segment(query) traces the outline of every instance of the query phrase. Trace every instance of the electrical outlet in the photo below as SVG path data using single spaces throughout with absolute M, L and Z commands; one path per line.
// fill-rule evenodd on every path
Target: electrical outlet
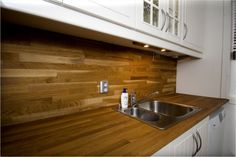
M 103 80 L 101 81 L 100 82 L 100 93 L 108 93 L 108 89 L 109 85 L 108 87 L 108 81 L 107 80 Z

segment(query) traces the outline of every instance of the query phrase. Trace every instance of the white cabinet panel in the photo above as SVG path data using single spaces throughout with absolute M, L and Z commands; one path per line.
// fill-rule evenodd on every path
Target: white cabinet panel
M 150 0 L 152 1 L 146 0 L 137 0 L 136 3 L 136 28 L 140 31 L 156 37 L 162 37 L 163 39 L 163 32 L 166 22 L 166 17 L 164 7 L 165 9 L 165 4 L 163 0 L 159 1 L 157 2 L 159 3 L 155 3 L 155 0 Z
M 167 40 L 175 43 L 180 44 L 181 35 L 180 31 L 181 25 L 181 20 L 182 14 L 181 10 L 182 0 L 137 0 L 136 3 L 136 29 L 140 31 L 150 35 L 153 36 Z
M 174 155 L 177 156 L 192 156 L 192 155 L 195 150 L 194 148 L 195 148 L 193 137 L 192 133 L 190 131 L 187 136 L 180 139 L 179 142 L 176 142 L 173 147 Z
M 208 154 L 208 129 L 209 117 L 207 117 L 192 128 L 179 138 L 176 141 L 173 147 L 174 147 L 174 155 L 177 156 L 191 156 L 196 152 L 198 153 L 194 156 L 207 156 Z
M 208 122 L 210 121 L 204 121 L 200 126 L 196 128 L 196 132 L 199 132 L 201 140 L 200 142 L 200 138 L 198 142 L 200 143 L 201 142 L 201 148 L 197 154 L 197 156 L 207 156 L 208 154 Z
M 122 0 L 117 1 L 107 0 L 63 0 L 31 0 L 30 3 L 26 0 L 2 0 L 2 7 L 11 10 L 24 13 L 24 15 L 12 14 L 12 20 L 16 23 L 58 32 L 67 34 L 111 43 L 125 46 L 134 47 L 132 40 L 135 41 L 151 45 L 157 47 L 165 48 L 171 51 L 174 51 L 181 54 L 188 55 L 199 58 L 202 58 L 203 55 L 180 45 L 178 38 L 164 31 L 167 26 L 166 24 L 168 20 L 166 16 L 166 12 L 163 13 L 164 9 L 168 8 L 167 0 L 128 0 L 130 1 Z M 148 1 L 153 3 L 155 15 L 151 15 L 154 19 L 150 17 L 154 26 L 150 26 L 150 24 L 144 23 L 142 18 L 143 10 L 142 6 L 144 1 Z M 27 13 L 41 18 L 35 18 L 33 22 L 29 22 Z M 141 7 L 141 11 L 138 12 L 136 6 Z M 60 25 L 56 24 L 57 25 L 51 24 L 55 22 L 60 22 Z M 136 15 L 141 19 L 136 19 Z M 93 30 L 90 33 L 89 30 Z M 171 31 L 175 33 L 175 30 Z M 87 35 L 92 33 L 92 35 Z M 140 4 L 142 5 L 135 5 Z
M 171 154 L 171 145 L 168 145 L 164 147 L 160 150 L 152 155 L 151 157 L 165 156 L 171 156 L 172 152 Z
M 85 13 L 90 14 L 96 17 L 102 18 L 106 20 L 114 22 L 120 24 L 130 27 L 134 27 L 135 23 L 135 1 L 133 0 L 85 0 L 63 0 L 63 4 L 70 7 Z
M 182 0 L 165 0 L 166 5 L 167 23 L 165 30 L 167 34 L 167 39 L 168 39 L 175 42 L 180 43 L 181 31 L 182 23 L 181 19 L 182 21 Z
M 185 133 L 179 138 L 174 142 L 173 146 L 174 154 L 172 155 L 179 156 L 192 156 L 196 151 L 199 152 L 195 155 L 198 156 L 207 156 L 208 154 L 208 129 L 209 117 L 207 117 Z
M 202 52 L 203 50 L 203 45 L 204 33 L 205 25 L 204 27 L 205 19 L 205 2 L 200 0 L 185 0 L 183 6 L 184 7 L 183 12 L 183 20 L 184 25 L 182 31 L 183 32 L 182 37 L 183 41 L 183 45 L 192 49 Z
M 154 154 L 152 155 L 155 156 L 192 156 L 195 152 L 195 156 L 207 156 L 208 154 L 208 127 L 209 117 L 206 118 L 193 127 L 176 139 L 160 150 Z

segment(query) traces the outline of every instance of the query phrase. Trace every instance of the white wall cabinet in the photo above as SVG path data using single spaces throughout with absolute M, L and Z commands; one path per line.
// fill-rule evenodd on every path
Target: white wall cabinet
M 209 117 L 207 117 L 192 128 L 179 137 L 157 152 L 152 155 L 153 156 L 199 156 L 207 156 L 208 154 L 208 129 Z
M 87 0 L 83 1 L 75 0 L 63 0 L 63 5 L 70 7 L 74 9 L 94 16 L 100 18 L 119 24 L 124 25 L 128 27 L 134 28 L 135 22 L 135 0 Z M 93 24 L 96 25 L 96 23 Z
M 165 30 L 166 34 L 166 38 L 171 41 L 178 43 L 180 43 L 181 32 L 182 22 L 181 24 L 182 16 L 182 0 L 165 0 L 166 6 L 166 7 L 167 23 Z
M 183 0 L 137 0 L 136 3 L 136 29 L 140 31 L 156 37 L 160 38 L 176 43 L 180 44 L 181 32 L 180 34 L 181 22 L 181 1 Z
M 154 0 L 137 0 L 136 3 L 136 29 L 140 31 L 156 37 L 163 38 L 164 36 L 164 30 L 166 23 L 166 14 L 164 8 L 165 10 L 165 5 L 164 1 Z
M 184 0 L 183 3 L 183 18 L 182 37 L 182 44 L 187 47 L 198 51 L 201 52 L 203 51 L 204 38 L 205 22 L 205 15 L 206 17 L 205 10 L 205 3 L 204 1 L 194 0 Z
M 182 0 L 122 0 L 117 1 L 107 0 L 88 0 L 84 1 L 64 0 L 31 0 L 31 4 L 26 0 L 19 1 L 17 0 L 1 0 L 2 7 L 11 10 L 12 10 L 26 14 L 25 18 L 17 14 L 12 15 L 11 21 L 25 25 L 31 26 L 77 36 L 125 46 L 138 48 L 133 45 L 133 41 L 148 44 L 157 47 L 165 48 L 171 51 L 177 52 L 178 53 L 166 52 L 166 55 L 176 57 L 176 55 L 182 56 L 180 54 L 201 58 L 203 55 L 195 50 L 182 46 L 181 38 L 182 16 Z M 28 18 L 27 14 L 41 18 L 35 18 L 33 22 L 28 22 L 27 18 Z M 55 23 L 60 22 L 60 25 Z M 146 9 L 142 7 L 145 5 Z M 142 15 L 146 12 L 144 16 Z
M 139 31 L 144 32 L 150 35 L 170 41 L 175 43 L 180 44 L 188 48 L 195 50 L 199 52 L 203 52 L 204 36 L 205 10 L 205 6 L 204 1 L 188 0 L 137 0 L 136 5 L 137 5 L 136 10 L 136 27 Z

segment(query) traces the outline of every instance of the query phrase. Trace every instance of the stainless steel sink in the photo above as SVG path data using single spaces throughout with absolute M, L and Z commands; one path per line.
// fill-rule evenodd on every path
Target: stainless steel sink
M 158 113 L 169 116 L 175 117 L 179 117 L 188 115 L 195 111 L 197 109 L 196 107 L 180 105 L 172 103 L 159 101 L 153 100 L 155 101 L 150 101 L 139 104 L 138 105 L 139 108 L 141 108 Z
M 136 107 L 132 107 L 125 109 L 116 108 L 116 110 L 128 116 L 136 119 L 146 123 L 154 127 L 161 129 L 165 129 L 190 116 L 200 111 L 200 108 L 173 103 L 166 102 L 154 100 L 152 101 L 147 101 L 136 105 Z
M 160 119 L 160 115 L 154 113 L 141 108 L 133 107 L 134 108 L 129 108 L 124 110 L 124 114 L 125 113 L 128 115 L 130 115 L 136 118 L 143 119 L 141 120 L 153 122 L 155 121 L 158 121 Z

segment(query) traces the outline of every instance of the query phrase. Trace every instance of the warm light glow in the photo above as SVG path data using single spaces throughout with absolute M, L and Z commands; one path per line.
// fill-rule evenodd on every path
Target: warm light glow
M 150 46 L 146 44 L 145 43 L 144 47 L 147 48 Z
M 163 48 L 162 47 L 161 52 L 165 52 L 167 50 Z

